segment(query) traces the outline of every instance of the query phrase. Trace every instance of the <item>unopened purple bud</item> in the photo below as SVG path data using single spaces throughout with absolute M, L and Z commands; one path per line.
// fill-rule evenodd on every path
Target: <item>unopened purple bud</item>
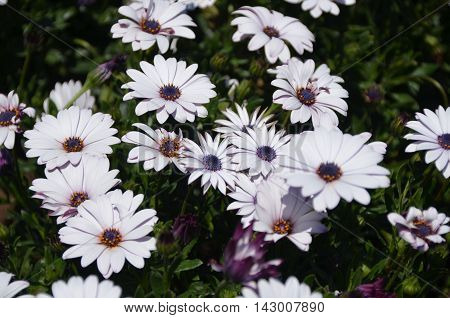
M 396 294 L 385 291 L 384 286 L 384 280 L 383 278 L 379 278 L 374 281 L 374 282 L 366 284 L 359 285 L 351 294 L 350 292 L 350 297 L 369 298 L 392 298 L 396 296 L 394 295 Z
M 187 244 L 195 236 L 198 231 L 200 227 L 199 225 L 197 216 L 190 214 L 185 214 L 183 215 L 179 215 L 175 220 L 172 228 L 172 232 L 175 238 L 184 244 Z
M 368 88 L 364 93 L 364 98 L 367 103 L 375 103 L 379 102 L 384 98 L 381 87 L 379 85 L 375 84 Z
M 118 55 L 112 59 L 98 66 L 96 70 L 96 74 L 101 82 L 104 82 L 110 78 L 113 72 L 120 70 L 123 66 L 124 65 L 127 58 L 127 55 Z
M 0 175 L 4 174 L 12 164 L 12 159 L 10 153 L 6 148 L 2 148 L 0 151 Z

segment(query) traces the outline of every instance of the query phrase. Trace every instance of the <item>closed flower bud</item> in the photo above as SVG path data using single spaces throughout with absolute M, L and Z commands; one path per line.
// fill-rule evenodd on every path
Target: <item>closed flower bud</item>
M 210 62 L 211 65 L 217 70 L 223 70 L 227 64 L 228 62 L 228 56 L 223 53 L 216 53 L 215 55 L 211 57 Z
M 196 236 L 200 227 L 198 222 L 198 218 L 192 214 L 183 214 L 185 215 L 180 215 L 175 219 L 172 230 L 172 233 L 175 238 L 184 244 L 190 243 L 191 239 Z
M 158 236 L 156 246 L 159 253 L 167 257 L 169 257 L 175 253 L 177 251 L 178 247 L 176 240 L 174 236 L 171 232 L 166 231 L 162 231 Z

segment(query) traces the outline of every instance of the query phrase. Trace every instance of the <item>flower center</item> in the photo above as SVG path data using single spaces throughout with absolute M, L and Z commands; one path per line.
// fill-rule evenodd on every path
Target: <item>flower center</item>
M 332 163 L 322 163 L 316 171 L 319 176 L 324 180 L 329 183 L 334 181 L 338 179 L 342 176 L 342 170 L 336 164 Z
M 277 234 L 282 234 L 280 235 L 286 234 L 290 234 L 292 230 L 292 224 L 289 220 L 285 220 L 281 219 L 275 223 L 273 227 L 273 231 Z
M 414 234 L 415 234 L 423 239 L 427 236 L 432 234 L 433 232 L 432 228 L 423 220 L 416 220 L 412 223 L 417 227 L 414 229 L 413 230 Z
M 159 150 L 165 157 L 169 157 L 170 158 L 179 156 L 180 145 L 180 141 L 178 138 L 174 139 L 171 139 L 170 137 L 166 137 L 161 140 Z
M 118 246 L 122 241 L 122 236 L 121 234 L 117 229 L 113 228 L 107 228 L 109 229 L 105 229 L 103 233 L 101 234 L 100 239 L 101 243 L 105 245 L 110 248 L 112 248 Z
M 170 84 L 162 87 L 161 87 L 159 92 L 161 97 L 162 98 L 166 100 L 174 101 L 180 97 L 181 96 L 181 92 L 178 87 L 175 86 L 171 84 Z
M 263 31 L 267 36 L 272 37 L 279 37 L 279 31 L 273 27 L 269 26 L 266 26 L 263 30 Z
M 80 204 L 89 199 L 88 194 L 85 192 L 74 192 L 71 196 L 70 201 L 70 205 L 73 207 L 78 207 Z
M 265 161 L 271 162 L 271 161 L 275 159 L 277 155 L 276 154 L 275 150 L 272 147 L 268 146 L 260 146 L 262 147 L 258 147 L 256 153 L 259 158 Z
M 438 143 L 443 149 L 450 150 L 450 133 L 446 133 L 438 137 Z
M 305 105 L 310 106 L 314 104 L 316 100 L 316 95 L 311 89 L 307 88 L 300 88 L 296 90 L 297 97 L 301 103 Z
M 63 144 L 63 147 L 65 151 L 69 153 L 72 152 L 79 152 L 83 149 L 84 145 L 82 140 L 78 137 L 68 137 L 70 138 L 66 138 Z
M 205 169 L 212 171 L 217 171 L 222 169 L 222 164 L 220 160 L 217 156 L 213 155 L 207 155 L 203 158 L 203 162 Z
M 161 25 L 160 24 L 157 20 L 151 19 L 149 20 L 143 19 L 140 24 L 141 28 L 143 31 L 151 34 L 155 34 L 159 33 L 161 29 Z
M 12 118 L 17 115 L 15 111 L 6 111 L 1 113 L 0 114 L 0 126 L 5 127 L 12 125 Z

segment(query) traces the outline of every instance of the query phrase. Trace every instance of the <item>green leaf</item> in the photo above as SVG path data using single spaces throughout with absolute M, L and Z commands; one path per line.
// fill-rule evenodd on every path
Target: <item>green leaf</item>
M 188 271 L 196 268 L 202 265 L 204 263 L 200 260 L 198 259 L 195 259 L 191 260 L 185 260 L 181 262 L 177 268 L 176 267 L 175 273 L 179 273 L 184 271 Z

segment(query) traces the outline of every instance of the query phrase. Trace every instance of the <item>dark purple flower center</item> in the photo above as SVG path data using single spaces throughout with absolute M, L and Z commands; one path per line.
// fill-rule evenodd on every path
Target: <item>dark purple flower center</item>
M 316 95 L 313 91 L 308 88 L 301 88 L 296 90 L 297 97 L 301 103 L 305 105 L 310 106 L 314 104 L 316 100 Z
M 171 84 L 167 85 L 166 85 L 160 88 L 160 93 L 159 91 L 161 98 L 162 98 L 166 100 L 174 101 L 180 97 L 181 96 L 181 92 L 178 87 L 175 86 Z
M 290 234 L 292 230 L 292 224 L 289 220 L 285 220 L 281 219 L 275 223 L 273 227 L 273 229 L 274 233 L 282 235 L 286 234 Z
M 101 234 L 100 239 L 101 243 L 105 245 L 110 248 L 112 248 L 118 246 L 122 240 L 122 236 L 120 232 L 116 229 L 112 228 L 108 228 Z
M 218 171 L 222 169 L 222 165 L 221 161 L 217 156 L 213 155 L 207 155 L 203 158 L 203 162 L 205 169 L 212 171 Z
M 168 137 L 161 139 L 159 151 L 166 157 L 172 158 L 173 157 L 177 157 L 179 156 L 180 144 L 180 140 L 176 138 L 177 139 L 172 139 Z
M 438 142 L 439 144 L 443 149 L 450 150 L 450 136 L 449 132 L 438 137 Z
M 145 20 L 145 19 L 141 21 L 140 25 L 142 30 L 148 33 L 152 34 L 156 34 L 160 32 L 161 28 L 161 26 L 159 22 L 155 20 L 151 19 L 152 20 Z
M 271 162 L 271 161 L 275 159 L 277 155 L 276 154 L 275 150 L 272 147 L 268 146 L 260 146 L 262 147 L 258 147 L 256 153 L 259 158 L 265 161 Z
M 79 152 L 83 149 L 84 145 L 83 141 L 78 137 L 69 137 L 68 139 L 67 137 L 63 144 L 63 147 L 66 152 Z
M 263 30 L 263 31 L 267 36 L 272 37 L 279 37 L 279 31 L 273 27 L 271 26 L 266 26 Z
M 0 126 L 7 127 L 5 126 L 9 126 L 12 124 L 12 120 L 15 115 L 16 117 L 16 112 L 14 111 L 7 111 L 0 113 Z
M 87 193 L 85 192 L 74 192 L 71 196 L 70 201 L 70 205 L 73 207 L 77 207 L 80 205 L 89 198 Z
M 427 237 L 426 236 L 433 234 L 433 231 L 431 227 L 428 223 L 423 220 L 415 220 L 413 223 L 416 228 L 412 230 L 414 234 L 418 236 L 423 239 Z
M 321 178 L 327 182 L 332 182 L 338 179 L 342 176 L 342 171 L 339 166 L 333 163 L 322 163 L 319 167 L 316 172 Z

